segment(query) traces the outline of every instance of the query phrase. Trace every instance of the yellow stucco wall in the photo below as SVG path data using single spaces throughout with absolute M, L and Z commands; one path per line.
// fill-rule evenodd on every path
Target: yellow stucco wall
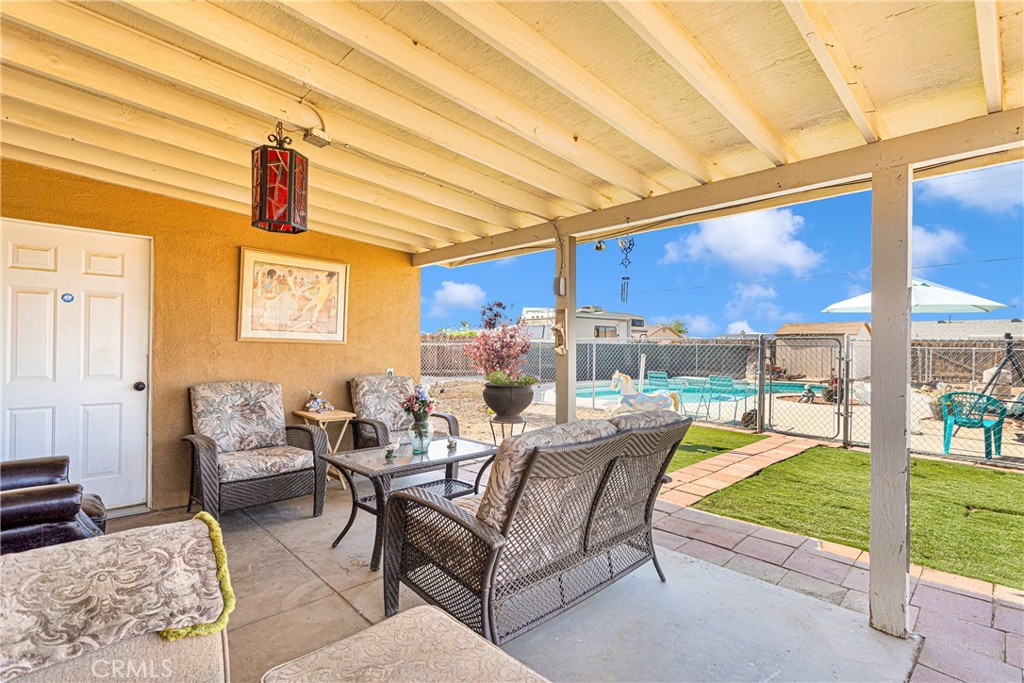
M 252 228 L 246 216 L 4 159 L 0 164 L 0 213 L 5 217 L 154 237 L 152 400 L 152 505 L 159 509 L 185 504 L 187 494 L 187 448 L 179 439 L 192 431 L 187 390 L 194 383 L 230 379 L 265 379 L 283 384 L 286 414 L 302 407 L 306 388 L 324 389 L 324 396 L 340 407 L 349 407 L 346 381 L 355 375 L 382 372 L 389 366 L 401 374 L 419 375 L 419 275 L 408 254 L 314 232 L 297 235 L 275 235 Z M 240 246 L 350 263 L 348 343 L 339 344 L 236 342 Z

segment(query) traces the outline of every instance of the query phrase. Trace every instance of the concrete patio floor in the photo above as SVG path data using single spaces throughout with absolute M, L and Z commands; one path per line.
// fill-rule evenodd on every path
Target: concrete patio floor
M 659 551 L 670 580 L 662 585 L 651 567 L 643 568 L 582 605 L 506 646 L 508 651 L 553 680 L 906 680 L 914 665 L 918 642 L 894 639 L 868 629 L 863 615 L 806 595 L 664 549 Z M 348 515 L 350 496 L 335 482 L 330 482 L 324 517 L 311 518 L 311 499 L 304 498 L 227 513 L 222 519 L 230 570 L 238 601 L 229 626 L 232 679 L 237 682 L 257 681 L 267 669 L 363 629 L 383 619 L 382 574 L 368 570 L 373 536 L 373 519 L 363 512 L 337 550 L 330 545 Z M 189 513 L 179 510 L 111 520 L 110 532 L 141 525 L 165 523 L 190 517 Z M 408 590 L 401 601 L 403 609 L 422 603 Z

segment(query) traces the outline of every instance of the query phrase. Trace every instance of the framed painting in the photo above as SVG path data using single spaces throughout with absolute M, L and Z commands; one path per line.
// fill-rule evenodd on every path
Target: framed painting
M 242 248 L 241 255 L 238 341 L 345 343 L 347 323 L 348 264 Z

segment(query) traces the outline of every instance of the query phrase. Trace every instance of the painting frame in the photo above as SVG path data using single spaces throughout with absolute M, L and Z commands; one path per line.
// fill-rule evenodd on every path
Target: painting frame
M 240 251 L 239 292 L 237 341 L 249 342 L 343 344 L 347 343 L 347 326 L 349 275 L 349 263 L 290 254 L 277 253 L 243 247 Z

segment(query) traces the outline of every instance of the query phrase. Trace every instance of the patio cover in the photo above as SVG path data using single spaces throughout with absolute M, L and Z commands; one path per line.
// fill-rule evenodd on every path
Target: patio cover
M 281 120 L 310 162 L 310 227 L 410 253 L 416 265 L 463 263 L 555 246 L 556 236 L 584 241 L 865 189 L 880 158 L 908 160 L 917 178 L 1018 159 L 1024 84 L 1024 25 L 1020 1 L 825 3 L 809 0 L 751 3 L 587 2 L 583 3 L 411 2 L 127 2 L 8 2 L 2 6 L 2 156 L 238 212 L 249 212 L 249 153 Z M 321 150 L 298 141 L 306 129 L 325 131 L 335 143 Z

